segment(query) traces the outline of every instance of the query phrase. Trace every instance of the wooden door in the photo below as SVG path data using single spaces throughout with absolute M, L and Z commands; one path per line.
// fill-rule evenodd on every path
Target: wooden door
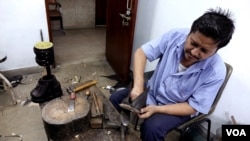
M 111 66 L 114 71 L 117 75 L 122 83 L 128 83 L 129 81 L 130 66 L 133 43 L 135 25 L 136 15 L 138 0 L 107 0 L 107 22 L 106 27 L 107 25 L 106 38 L 106 57 L 108 62 Z

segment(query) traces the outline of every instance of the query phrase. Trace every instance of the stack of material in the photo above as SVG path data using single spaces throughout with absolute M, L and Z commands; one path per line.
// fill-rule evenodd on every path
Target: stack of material
M 90 126 L 92 128 L 103 128 L 103 96 L 99 95 L 98 96 L 95 92 L 91 92 L 91 95 L 93 99 L 91 105 L 91 111 Z

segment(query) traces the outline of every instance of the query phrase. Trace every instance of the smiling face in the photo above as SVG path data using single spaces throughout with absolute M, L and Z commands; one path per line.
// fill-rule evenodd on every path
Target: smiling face
M 181 61 L 182 65 L 188 67 L 197 62 L 202 60 L 206 59 L 216 53 L 218 44 L 211 38 L 204 35 L 198 31 L 194 32 L 191 32 L 188 36 L 185 43 L 184 48 L 184 55 Z

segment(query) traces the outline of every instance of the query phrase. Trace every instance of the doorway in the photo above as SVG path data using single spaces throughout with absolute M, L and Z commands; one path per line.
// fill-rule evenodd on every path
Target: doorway
M 105 61 L 105 46 L 106 32 L 106 28 L 104 27 L 98 27 L 94 28 L 74 29 L 65 29 L 66 35 L 63 35 L 57 31 L 53 31 L 53 39 L 55 56 L 56 64 L 59 65 L 66 64 L 64 65 L 71 64 L 75 64 L 83 62 L 101 61 Z
M 50 30 L 49 29 L 50 37 L 50 41 L 52 41 L 54 45 L 54 48 L 56 65 L 67 64 L 81 62 L 97 61 L 101 61 L 105 60 L 104 54 L 105 50 L 106 29 L 105 22 L 105 17 L 106 19 L 105 13 L 106 9 L 105 0 L 98 0 L 94 1 L 90 0 L 81 0 L 83 1 L 73 0 L 70 1 L 66 0 L 56 0 L 61 4 L 62 8 L 64 29 L 66 34 L 62 34 L 58 29 L 59 21 L 50 21 L 48 18 L 48 23 Z M 50 7 L 46 7 L 47 9 Z
M 98 34 L 86 32 L 85 34 L 86 28 L 82 29 L 77 28 L 73 29 L 72 28 L 68 29 L 64 27 L 66 35 L 60 35 L 62 36 L 57 38 L 54 33 L 51 32 L 52 41 L 55 46 L 55 56 L 56 64 L 60 63 L 60 59 L 61 61 L 63 57 L 66 62 L 73 63 L 68 59 L 76 59 L 76 61 L 87 60 L 96 56 L 100 57 L 101 56 L 103 60 L 107 59 L 112 68 L 119 78 L 122 83 L 128 83 L 129 79 L 130 69 L 130 63 L 132 51 L 133 43 L 134 31 L 138 0 L 125 0 L 119 1 L 111 0 L 107 0 L 106 7 L 102 9 L 106 11 L 108 16 L 101 14 L 101 19 L 105 16 L 104 20 L 107 16 L 106 26 L 96 26 L 86 29 L 92 29 L 92 31 L 98 32 L 99 30 L 106 33 L 101 34 L 103 38 L 103 41 L 92 40 L 97 38 L 95 37 L 91 37 L 87 34 L 96 35 Z M 64 17 L 64 25 L 67 26 L 66 22 L 70 21 L 66 18 L 72 18 L 74 21 L 79 20 L 76 14 L 79 14 L 79 11 L 74 13 L 69 16 Z M 79 4 L 76 4 L 77 0 L 68 1 L 66 0 L 60 0 L 60 2 L 70 2 L 74 5 L 79 8 Z M 70 35 L 77 32 L 80 34 L 75 37 L 68 38 L 66 37 Z M 100 6 L 104 2 L 101 0 L 96 0 L 96 6 Z M 103 20 L 97 21 L 99 20 L 95 19 L 96 24 L 102 24 Z M 98 49 L 92 46 L 97 44 L 103 47 Z M 98 51 L 104 51 L 99 54 L 95 55 Z M 65 14 L 71 10 L 66 10 Z M 83 48 L 84 44 L 86 44 L 86 48 Z M 66 6 L 70 6 L 70 4 L 65 4 Z M 73 7 L 69 7 L 74 10 L 74 6 Z M 105 43 L 101 45 L 97 43 Z M 101 53 L 105 53 L 105 55 L 101 55 Z M 92 56 L 87 58 L 87 55 Z M 73 31 L 69 33 L 66 31 Z M 79 43 L 78 41 L 85 41 Z M 65 44 L 64 41 L 68 41 Z M 63 45 L 59 45 L 60 42 Z M 90 9 L 90 7 L 86 7 Z

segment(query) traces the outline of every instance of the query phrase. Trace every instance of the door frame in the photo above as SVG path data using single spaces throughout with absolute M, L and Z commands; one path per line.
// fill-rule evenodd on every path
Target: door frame
M 49 17 L 49 16 L 48 12 L 49 13 L 48 9 L 49 11 L 48 0 L 45 0 L 45 4 L 46 14 L 47 22 L 49 37 L 49 41 L 52 42 L 53 42 L 52 31 L 51 25 L 51 21 Z

